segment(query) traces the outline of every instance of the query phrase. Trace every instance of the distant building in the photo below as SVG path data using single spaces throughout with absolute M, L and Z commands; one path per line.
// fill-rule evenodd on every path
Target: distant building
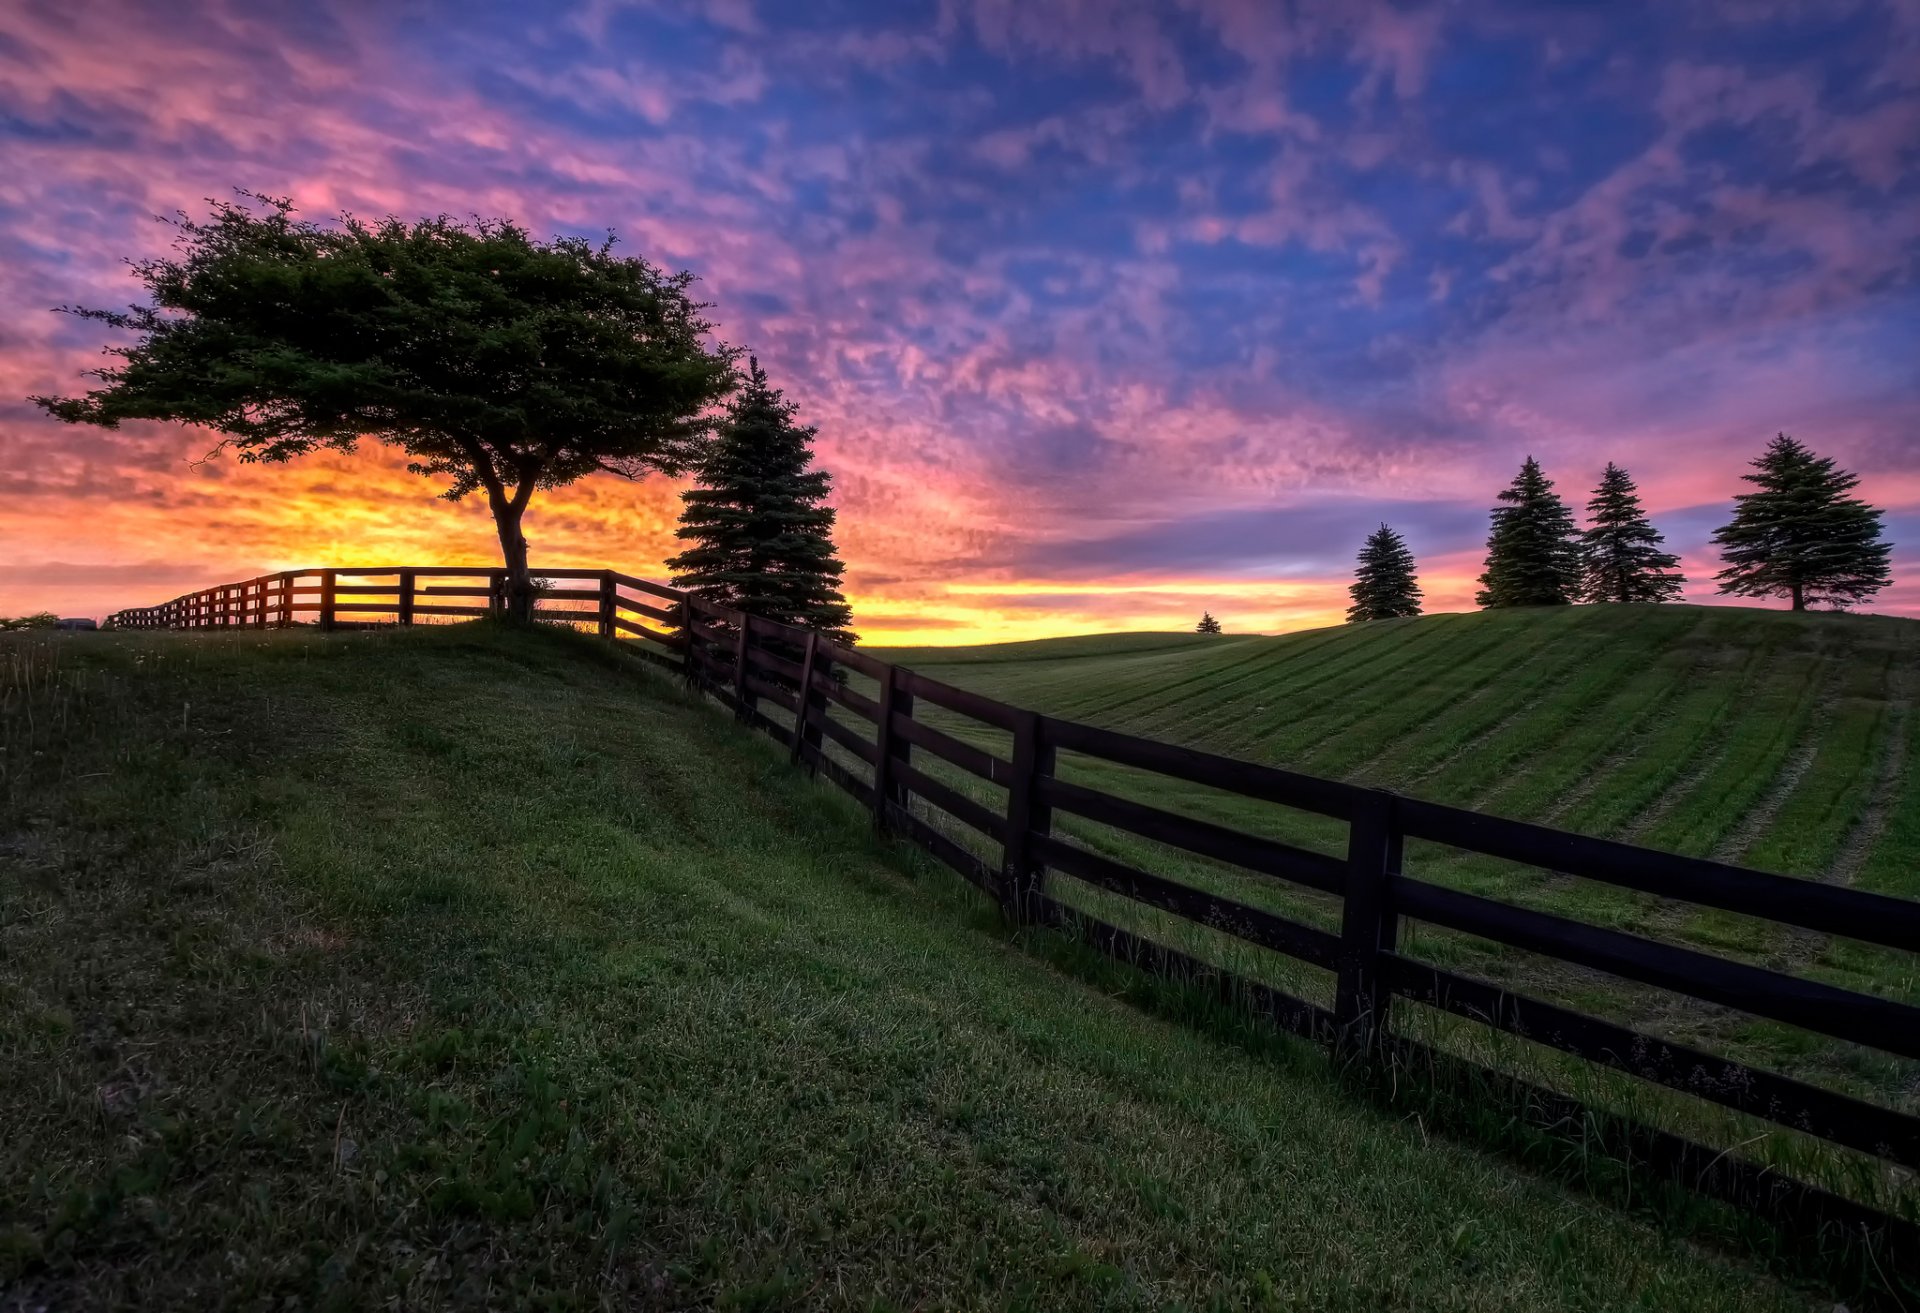
M 99 627 L 93 618 L 79 617 L 81 618 L 62 618 L 55 621 L 53 628 L 64 630 L 95 630 Z

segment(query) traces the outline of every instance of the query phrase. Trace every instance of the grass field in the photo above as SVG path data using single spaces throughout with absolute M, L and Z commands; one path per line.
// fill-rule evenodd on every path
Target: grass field
M 670 680 L 577 635 L 463 626 L 392 634 L 8 635 L 0 660 L 0 1308 L 420 1307 L 1228 1309 L 1631 1309 L 1828 1307 L 1731 1258 L 1525 1174 L 1352 1097 L 1314 1051 L 1158 1021 L 1012 941 L 964 885 L 872 835 L 865 816 Z
M 1920 622 L 1893 618 L 1662 605 L 1447 615 L 1270 637 L 1135 634 L 958 649 L 883 650 L 879 654 L 937 678 L 1056 715 L 1263 762 L 1641 844 L 1909 897 L 1920 896 L 1920 725 L 1911 708 L 1920 657 Z M 1645 1029 L 1907 1109 L 1920 1109 L 1920 1065 L 1425 926 L 1402 931 L 1419 955 Z M 1419 877 L 1911 1001 L 1920 998 L 1920 964 L 1903 955 L 1415 843 L 1405 863 Z M 1335 822 L 1089 760 L 1065 760 L 1066 778 L 1333 854 L 1343 851 L 1345 827 Z M 1742 1117 L 1684 1106 L 1678 1128 L 1768 1159 L 1890 1208 L 1920 1210 L 1913 1181 Z M 1143 867 L 1334 928 L 1337 902 L 1067 817 L 1055 822 L 1082 842 Z M 1324 1003 L 1332 992 L 1327 975 L 1113 898 L 1055 873 L 1055 891 L 1132 927 Z M 1595 1101 L 1672 1122 L 1671 1102 L 1622 1080 L 1586 1083 L 1592 1073 L 1524 1044 L 1506 1043 L 1403 1004 L 1401 1025 L 1565 1086 Z M 1004 736 L 931 708 L 919 714 L 986 747 L 1005 751 Z
M 1661 848 L 1920 897 L 1920 773 L 1905 770 L 1920 723 L 1910 712 L 1920 665 L 1920 621 L 1680 605 L 1445 615 L 1260 638 L 1135 634 L 970 648 L 879 651 L 929 674 L 1057 715 L 1230 755 Z

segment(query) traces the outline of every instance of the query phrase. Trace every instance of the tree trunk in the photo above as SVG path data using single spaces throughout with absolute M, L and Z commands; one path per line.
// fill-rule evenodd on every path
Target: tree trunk
M 1797 612 L 1806 610 L 1803 584 L 1798 581 L 1791 583 L 1792 610 Z
M 528 561 L 528 546 L 521 528 L 523 506 L 496 503 L 493 508 L 506 571 L 505 616 L 511 621 L 518 623 L 531 623 L 535 601 Z

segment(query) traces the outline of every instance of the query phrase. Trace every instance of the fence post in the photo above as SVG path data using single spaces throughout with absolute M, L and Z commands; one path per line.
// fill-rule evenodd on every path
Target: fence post
M 797 708 L 790 751 L 790 761 L 796 765 L 802 765 L 806 747 L 811 746 L 819 752 L 820 732 L 811 725 L 811 712 L 816 696 L 813 686 L 819 640 L 817 631 L 809 631 L 806 638 L 796 701 Z
M 490 615 L 497 618 L 503 614 L 506 608 L 505 589 L 506 578 L 504 570 L 489 571 L 488 580 L 488 608 Z
M 736 613 L 737 617 L 734 687 L 736 702 L 736 713 L 741 720 L 751 722 L 755 701 L 749 696 L 747 688 L 749 646 L 752 638 L 748 614 L 742 611 Z
M 337 572 L 332 569 L 322 570 L 321 596 L 319 616 L 319 625 L 322 630 L 330 630 L 335 627 L 336 615 Z
M 411 626 L 414 622 L 414 614 L 416 583 L 416 571 L 409 569 L 403 569 L 398 572 L 397 620 L 401 626 Z
M 602 571 L 599 583 L 598 635 L 603 638 L 611 639 L 617 637 L 614 623 L 617 597 L 613 573 L 610 569 Z
M 894 733 L 893 720 L 895 713 L 911 715 L 912 697 L 899 687 L 898 667 L 889 663 L 882 666 L 878 699 L 877 754 L 873 774 L 873 810 L 876 827 L 887 828 L 887 808 L 889 804 L 900 806 L 904 810 L 907 804 L 907 790 L 898 780 L 895 767 L 910 760 L 911 744 Z
M 695 652 L 696 636 L 694 630 L 695 607 L 692 593 L 682 593 L 679 603 L 680 643 L 684 677 L 697 688 L 702 683 L 702 674 Z
M 1032 854 L 1031 836 L 1051 834 L 1051 808 L 1039 798 L 1039 782 L 1054 773 L 1056 750 L 1045 740 L 1042 718 L 1034 711 L 1019 711 L 1014 733 L 1008 800 L 1007 832 L 1002 855 L 1000 897 L 1003 914 L 1016 925 L 1034 920 L 1036 897 L 1044 892 L 1044 866 Z
M 1335 1005 L 1336 1046 L 1344 1055 L 1369 1061 L 1378 1055 L 1382 1039 L 1387 1033 L 1391 995 L 1380 982 L 1380 955 L 1396 947 L 1398 919 L 1389 894 L 1388 881 L 1400 868 L 1403 844 L 1395 816 L 1395 795 L 1382 790 L 1359 790 L 1350 824 L 1348 860 Z
M 911 740 L 893 731 L 892 721 L 895 716 L 913 720 L 917 701 L 912 693 L 900 685 L 896 676 L 892 709 L 888 719 L 888 738 L 893 761 L 903 765 L 912 763 L 913 747 Z M 891 771 L 889 780 L 893 793 L 892 802 L 904 811 L 909 807 L 911 791 L 895 772 Z
M 283 627 L 290 627 L 293 622 L 293 581 L 295 577 L 291 571 L 280 575 L 280 590 L 281 610 L 280 622 Z

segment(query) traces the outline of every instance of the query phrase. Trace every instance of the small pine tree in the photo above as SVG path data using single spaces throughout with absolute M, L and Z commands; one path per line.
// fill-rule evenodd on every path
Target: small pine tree
M 770 386 L 756 359 L 750 359 L 749 374 L 720 427 L 713 452 L 698 474 L 697 486 L 685 493 L 678 538 L 690 546 L 667 562 L 675 583 L 721 605 L 783 623 L 816 630 L 840 642 L 851 643 L 851 611 L 839 588 L 844 565 L 835 556 L 831 533 L 836 512 L 824 503 L 831 484 L 827 472 L 810 469 L 814 428 L 795 423 L 796 406 Z
M 1859 482 L 1858 476 L 1837 468 L 1833 459 L 1818 457 L 1797 440 L 1781 432 L 1752 464 L 1756 472 L 1741 476 L 1760 491 L 1737 495 L 1734 519 L 1713 535 L 1727 565 L 1717 576 L 1720 593 L 1759 597 L 1790 597 L 1793 610 L 1805 610 L 1811 602 L 1840 608 L 1865 599 L 1892 583 L 1889 569 L 1890 545 L 1881 540 L 1881 511 L 1847 495 Z
M 1223 633 L 1223 628 L 1220 621 L 1209 612 L 1203 612 L 1203 616 L 1197 624 L 1195 632 L 1202 634 L 1217 635 Z
M 1507 505 L 1493 509 L 1487 566 L 1475 602 L 1485 608 L 1570 604 L 1580 596 L 1579 538 L 1571 512 L 1533 457 L 1528 456 L 1512 484 L 1498 495 Z
M 1421 590 L 1416 582 L 1414 557 L 1401 537 L 1383 522 L 1367 539 L 1358 556 L 1358 566 L 1350 591 L 1353 602 L 1346 615 L 1350 622 L 1419 616 L 1421 612 Z
M 1581 537 L 1582 597 L 1588 602 L 1657 603 L 1679 599 L 1685 580 L 1676 557 L 1659 549 L 1664 540 L 1645 515 L 1634 482 L 1625 470 L 1610 461 L 1587 508 L 1591 524 Z

